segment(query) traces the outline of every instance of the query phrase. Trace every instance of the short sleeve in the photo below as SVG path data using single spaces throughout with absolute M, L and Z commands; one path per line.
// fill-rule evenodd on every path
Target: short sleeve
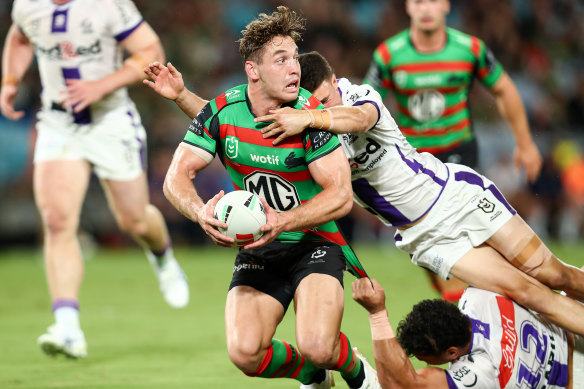
M 305 149 L 305 159 L 307 165 L 322 157 L 327 155 L 341 145 L 336 135 L 328 131 L 318 130 L 308 128 L 303 134 L 303 141 Z
M 25 5 L 23 0 L 15 0 L 13 4 L 12 10 L 11 13 L 12 22 L 18 26 L 20 30 L 24 33 L 24 9 Z
M 446 373 L 449 389 L 453 389 L 457 388 L 464 389 L 468 388 L 479 389 L 491 389 L 495 387 L 493 383 L 498 382 L 498 374 L 497 370 L 489 359 L 485 355 L 472 355 L 472 359 L 466 356 L 452 363 Z
M 183 142 L 196 147 L 214 156 L 216 152 L 218 133 L 218 123 L 217 116 L 213 114 L 210 103 L 208 103 L 193 120 L 190 125 L 183 140 Z
M 119 42 L 127 38 L 143 21 L 142 16 L 134 3 L 130 0 L 105 0 L 103 3 L 105 7 L 105 11 L 107 15 L 112 33 L 115 39 Z
M 503 73 L 503 69 L 500 63 L 496 59 L 491 50 L 487 47 L 483 41 L 477 38 L 472 38 L 479 42 L 472 44 L 478 44 L 479 50 L 478 49 L 477 68 L 477 74 L 480 81 L 486 86 L 490 88 L 497 82 Z
M 345 95 L 343 95 L 343 101 L 344 105 L 358 106 L 369 103 L 376 107 L 378 115 L 376 124 L 379 120 L 381 115 L 381 107 L 383 107 L 383 103 L 381 95 L 377 92 L 375 88 L 368 84 L 358 85 L 351 84 L 345 78 L 338 81 L 347 84 L 346 88 L 344 86 L 340 89 L 345 90 Z

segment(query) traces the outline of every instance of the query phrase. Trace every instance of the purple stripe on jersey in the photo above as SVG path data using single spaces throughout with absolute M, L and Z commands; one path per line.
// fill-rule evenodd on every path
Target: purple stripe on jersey
M 52 306 L 52 310 L 54 313 L 57 309 L 61 308 L 68 307 L 72 308 L 76 310 L 79 310 L 79 306 L 78 301 L 71 299 L 58 299 L 53 302 Z
M 374 126 L 372 126 L 372 128 L 376 126 L 379 121 L 381 117 L 380 114 L 381 116 L 380 110 L 378 105 L 375 101 L 367 100 L 363 100 L 361 101 L 357 101 L 353 106 L 363 105 L 367 103 L 374 105 L 377 110 L 378 114 L 378 117 Z
M 446 377 L 449 389 L 456 389 L 458 388 L 454 381 L 450 375 L 450 372 L 447 370 L 445 370 Z
M 510 205 L 496 187 L 496 186 L 492 184 L 487 187 L 485 187 L 483 179 L 478 174 L 470 172 L 465 172 L 461 171 L 455 173 L 455 180 L 460 181 L 464 181 L 472 185 L 476 185 L 480 187 L 484 190 L 488 190 L 492 192 L 495 197 L 515 216 L 516 212 Z
M 90 124 L 92 121 L 89 106 L 81 111 L 73 114 L 74 119 L 74 123 L 79 124 Z M 78 68 L 62 68 L 62 73 L 65 80 L 72 79 L 78 80 L 81 79 L 80 73 Z
M 564 387 L 567 385 L 568 377 L 568 366 L 553 360 L 550 372 L 549 371 L 548 385 L 553 386 Z
M 51 33 L 63 33 L 67 31 L 68 11 L 70 9 L 66 9 L 62 10 L 55 10 L 52 16 Z
M 141 20 L 133 27 L 114 36 L 115 40 L 119 42 L 125 39 L 143 23 L 143 20 Z
M 420 163 L 414 159 L 415 160 L 408 160 L 402 152 L 400 148 L 396 145 L 397 150 L 400 155 L 402 160 L 416 173 L 421 172 L 429 176 L 434 182 L 443 187 L 446 185 L 446 180 L 436 177 L 436 173 L 426 168 Z
M 365 204 L 378 214 L 395 226 L 405 225 L 411 223 L 412 221 L 402 214 L 397 208 L 392 205 L 372 186 L 369 183 L 366 179 L 362 178 L 352 181 L 353 193 Z

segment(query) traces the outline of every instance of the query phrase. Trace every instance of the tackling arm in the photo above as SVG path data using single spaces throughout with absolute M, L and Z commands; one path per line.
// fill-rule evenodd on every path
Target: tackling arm
M 360 278 L 354 281 L 352 286 L 353 298 L 369 311 L 369 317 L 373 342 L 374 355 L 378 376 L 381 386 L 385 389 L 403 389 L 407 388 L 424 389 L 449 389 L 444 370 L 436 367 L 428 367 L 415 371 L 408 357 L 394 335 L 385 306 L 385 297 L 384 290 L 375 279 Z
M 3 115 L 12 120 L 20 119 L 24 115 L 24 111 L 15 111 L 13 106 L 18 89 L 18 85 L 31 63 L 34 56 L 34 51 L 33 46 L 26 36 L 21 31 L 16 24 L 12 24 L 9 30 L 6 38 L 3 52 L 2 67 L 2 78 L 0 96 L 0 108 Z
M 509 124 L 516 141 L 516 148 L 514 154 L 515 165 L 518 171 L 523 164 L 526 171 L 527 177 L 530 182 L 534 182 L 539 175 L 542 165 L 542 157 L 536 145 L 533 141 L 523 103 L 515 85 L 509 76 L 504 72 L 500 78 L 495 84 L 492 89 L 499 111 L 503 117 Z

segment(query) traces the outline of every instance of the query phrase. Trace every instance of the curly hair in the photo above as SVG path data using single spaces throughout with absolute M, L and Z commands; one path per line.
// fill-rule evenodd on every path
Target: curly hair
M 299 55 L 298 59 L 301 67 L 301 72 L 302 74 L 300 86 L 312 93 L 325 81 L 329 81 L 334 73 L 333 69 L 325 58 L 319 53 L 315 51 Z
M 284 6 L 278 6 L 276 11 L 269 15 L 261 12 L 258 17 L 247 25 L 246 29 L 241 31 L 243 36 L 238 40 L 239 44 L 239 51 L 241 56 L 244 61 L 251 60 L 260 63 L 265 45 L 267 43 L 277 36 L 289 36 L 296 42 L 301 40 L 301 34 L 304 30 L 306 20 L 295 12 Z
M 463 347 L 470 342 L 471 334 L 470 319 L 466 316 L 453 303 L 438 299 L 433 300 L 424 300 L 414 306 L 412 311 L 398 324 L 397 337 L 399 342 L 408 356 L 419 355 L 439 355 L 450 347 Z

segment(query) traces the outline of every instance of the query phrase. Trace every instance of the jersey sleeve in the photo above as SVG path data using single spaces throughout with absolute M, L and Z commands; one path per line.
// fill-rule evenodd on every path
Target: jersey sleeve
M 382 96 L 370 85 L 365 84 L 363 85 L 358 85 L 350 84 L 346 88 L 342 87 L 341 90 L 345 90 L 343 97 L 343 105 L 360 106 L 369 103 L 376 107 L 378 115 L 375 125 L 379 121 L 381 114 L 381 108 L 383 105 Z M 343 78 L 343 84 L 345 81 Z M 348 79 L 347 82 L 349 84 Z
M 497 82 L 503 73 L 503 69 L 500 63 L 496 59 L 491 50 L 487 47 L 483 41 L 475 37 L 472 38 L 473 53 L 475 54 L 477 62 L 477 67 L 476 71 L 479 79 L 484 85 L 490 88 Z
M 305 150 L 305 160 L 307 165 L 322 157 L 327 155 L 340 146 L 340 142 L 335 134 L 328 131 L 318 130 L 310 128 L 303 132 L 303 142 Z
M 130 0 L 107 0 L 103 2 L 105 11 L 108 16 L 111 31 L 115 39 L 119 42 L 127 38 L 143 21 L 142 16 L 134 3 Z
M 183 142 L 191 145 L 209 154 L 214 157 L 216 152 L 217 143 L 219 139 L 219 127 L 217 117 L 213 112 L 211 105 L 209 102 L 198 114 L 193 120 L 190 125 L 183 140 Z
M 24 16 L 25 12 L 24 8 L 25 6 L 24 1 L 20 0 L 15 0 L 13 4 L 13 7 L 11 13 L 11 17 L 13 22 L 20 30 L 20 31 L 24 33 Z
M 363 82 L 370 85 L 380 94 L 383 99 L 385 97 L 392 84 L 389 64 L 391 59 L 391 56 L 388 45 L 384 40 L 375 50 L 368 70 Z
M 498 381 L 498 375 L 497 370 L 486 356 L 480 355 L 473 355 L 472 359 L 466 356 L 452 363 L 448 370 L 445 370 L 449 389 L 454 389 L 458 388 L 463 389 L 471 388 L 476 389 L 492 389 L 499 386 L 494 386 Z

